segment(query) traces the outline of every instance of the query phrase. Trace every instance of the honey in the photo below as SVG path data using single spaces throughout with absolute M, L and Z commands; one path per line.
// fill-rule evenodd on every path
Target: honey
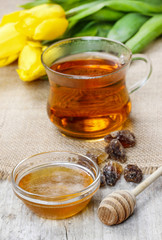
M 127 89 L 125 83 L 125 69 L 122 70 L 123 64 L 119 62 L 117 58 L 103 58 L 101 53 L 92 53 L 80 54 L 80 59 L 74 58 L 71 55 L 71 60 L 62 59 L 61 61 L 52 65 L 51 69 L 58 73 L 71 75 L 73 77 L 72 86 L 68 87 L 68 82 L 72 80 L 67 78 L 65 84 L 61 85 L 61 76 L 59 85 L 59 74 L 56 84 L 54 75 L 53 78 L 49 77 L 50 84 L 51 86 L 47 109 L 50 120 L 65 134 L 73 137 L 86 138 L 100 138 L 112 131 L 118 129 L 127 118 L 131 110 L 131 105 Z M 78 79 L 79 76 L 84 77 L 84 79 Z M 96 79 L 89 79 L 89 77 L 96 77 Z
M 84 197 L 85 198 L 80 197 L 80 192 L 89 186 L 94 180 L 93 176 L 87 171 L 85 171 L 84 166 L 79 166 L 75 164 L 63 163 L 65 164 L 59 165 L 56 164 L 44 167 L 37 168 L 26 174 L 20 179 L 18 184 L 20 188 L 34 195 L 33 195 L 35 199 L 39 199 L 40 196 L 46 204 L 40 204 L 39 201 L 31 202 L 25 199 L 22 199 L 27 206 L 33 211 L 40 216 L 45 218 L 58 219 L 63 219 L 71 216 L 75 214 L 81 210 L 87 205 L 91 198 L 93 193 L 89 195 Z M 75 197 L 76 201 L 70 201 Z M 55 205 L 51 203 L 55 201 Z

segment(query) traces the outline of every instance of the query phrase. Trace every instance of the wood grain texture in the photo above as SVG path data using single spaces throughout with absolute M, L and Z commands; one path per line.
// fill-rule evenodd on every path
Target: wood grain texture
M 107 187 L 97 192 L 93 199 L 85 210 L 71 218 L 64 220 L 48 220 L 40 218 L 33 214 L 13 193 L 10 182 L 6 181 L 0 181 L 0 240 L 110 240 L 158 240 L 162 240 L 162 177 L 161 177 L 137 197 L 137 204 L 133 215 L 126 221 L 119 225 L 113 226 L 107 226 L 101 223 L 97 216 L 97 210 L 100 202 L 106 195 L 116 190 L 125 189 L 132 190 L 136 185 L 132 183 L 128 183 L 122 178 L 115 187 Z
M 98 216 L 101 221 L 102 222 L 107 225 L 113 225 L 121 223 L 127 219 L 133 213 L 136 201 L 135 196 L 130 192 L 132 191 L 121 190 L 119 191 L 117 191 L 113 192 L 105 197 L 101 202 L 98 209 Z M 123 201 L 124 199 L 125 201 L 125 202 Z

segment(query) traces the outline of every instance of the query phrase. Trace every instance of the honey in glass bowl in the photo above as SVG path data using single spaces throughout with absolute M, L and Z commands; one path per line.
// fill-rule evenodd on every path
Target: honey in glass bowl
M 13 170 L 12 177 L 13 189 L 17 196 L 34 212 L 38 215 L 45 218 L 54 219 L 63 219 L 74 215 L 80 211 L 88 204 L 92 197 L 99 187 L 99 171 L 97 165 L 91 160 L 84 156 L 72 153 L 66 152 L 49 152 L 35 155 L 23 161 Z

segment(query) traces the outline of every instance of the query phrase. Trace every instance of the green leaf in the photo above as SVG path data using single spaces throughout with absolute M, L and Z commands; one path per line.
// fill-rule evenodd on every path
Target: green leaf
M 90 13 L 94 6 L 96 8 L 101 5 L 102 5 L 106 7 L 106 6 L 112 9 L 112 10 L 126 12 L 138 12 L 142 14 L 149 15 L 153 14 L 154 13 L 161 13 L 162 11 L 162 2 L 160 2 L 160 0 L 155 0 L 156 1 L 155 5 L 153 0 L 148 2 L 147 1 L 131 0 L 106 0 L 102 1 L 95 1 L 91 3 L 82 5 L 71 9 L 66 12 L 67 16 L 71 15 L 72 14 L 77 14 L 73 17 L 77 16 L 77 18 L 85 17 L 83 13 L 88 10 L 86 10 L 88 7 L 89 13 L 87 16 L 93 14 L 95 11 L 91 13 Z M 157 2 L 158 1 L 159 1 L 159 3 L 158 5 Z M 80 14 L 82 15 L 77 15 Z
M 128 13 L 123 17 L 118 20 L 114 25 L 110 31 L 107 36 L 108 38 L 122 42 L 124 42 L 131 38 L 139 29 L 148 19 L 148 17 L 143 15 L 139 13 Z
M 98 23 L 98 31 L 97 36 L 103 37 L 107 37 L 108 32 L 111 30 L 112 26 L 112 24 L 108 23 L 104 22 L 106 23 Z
M 86 10 L 82 11 L 68 19 L 68 20 L 73 22 L 74 21 L 78 21 L 98 11 L 104 7 L 104 4 L 103 3 L 99 3 L 99 4 L 93 6 L 93 7 L 85 9 Z
M 85 23 L 84 27 L 78 32 L 72 36 L 75 36 L 73 37 L 86 36 L 94 36 L 97 34 L 97 30 L 98 30 L 96 25 L 95 27 L 95 22 L 93 21 L 90 22 L 88 22 L 88 24 Z
M 91 15 L 88 17 L 86 18 L 90 20 L 101 21 L 115 21 L 119 19 L 123 16 L 124 16 L 124 13 L 118 11 L 114 11 L 114 10 L 107 8 L 109 7 L 104 7 L 104 8 Z
M 83 3 L 75 7 L 71 8 L 70 8 L 68 9 L 70 10 L 66 11 L 66 15 L 67 17 L 76 14 L 74 13 L 79 13 L 79 12 L 84 10 L 85 9 L 90 8 L 99 3 L 99 0 L 97 1 L 93 1 L 89 3 L 88 4 L 86 0 L 86 2 L 84 5 L 84 1 L 80 2 Z
M 106 37 L 112 26 L 111 24 L 105 22 L 104 24 L 104 22 L 100 23 L 98 22 L 92 21 L 87 23 L 85 22 L 84 21 L 84 26 L 78 31 L 77 32 L 78 28 L 78 24 L 74 29 L 76 29 L 77 33 L 75 33 L 71 36 L 73 37 L 84 36 L 95 36 Z
M 49 3 L 53 3 L 52 2 L 51 0 L 36 0 L 32 2 L 29 2 L 29 3 L 19 6 L 25 9 L 29 9 L 36 6 L 43 4 Z
M 149 43 L 162 34 L 162 13 L 151 18 L 145 22 L 139 30 L 131 39 L 126 42 L 126 45 L 131 49 L 133 53 L 137 53 L 144 49 Z
M 145 2 L 150 4 L 157 5 L 162 4 L 162 1 L 160 0 L 136 0 L 140 2 Z
M 161 13 L 162 11 L 162 4 L 156 5 L 157 4 L 152 4 L 145 2 L 138 1 L 124 0 L 126 1 L 120 0 L 115 0 L 111 1 L 107 1 L 105 2 L 105 6 L 109 6 L 112 9 L 117 11 L 130 12 L 138 12 L 142 14 L 159 13 Z
M 97 34 L 97 30 L 98 30 L 96 26 L 94 26 L 90 29 L 86 29 L 88 30 L 81 31 L 78 33 L 77 33 L 72 37 L 76 37 L 91 36 L 96 36 Z

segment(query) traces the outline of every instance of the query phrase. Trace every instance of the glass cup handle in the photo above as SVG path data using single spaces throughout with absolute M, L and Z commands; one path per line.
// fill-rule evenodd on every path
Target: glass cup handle
M 152 65 L 150 60 L 146 55 L 142 54 L 134 54 L 132 57 L 131 63 L 132 62 L 136 60 L 141 60 L 145 62 L 146 64 L 146 73 L 144 78 L 140 80 L 130 87 L 128 89 L 129 94 L 130 94 L 142 87 L 147 81 L 149 78 L 152 72 Z

